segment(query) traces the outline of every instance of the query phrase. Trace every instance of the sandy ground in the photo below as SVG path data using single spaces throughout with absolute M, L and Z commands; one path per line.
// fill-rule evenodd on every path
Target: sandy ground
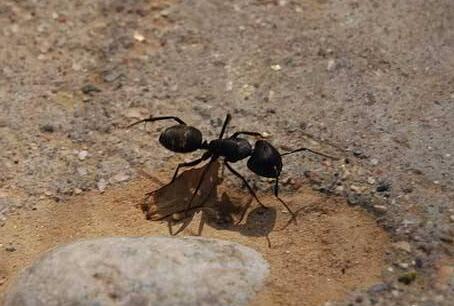
M 202 236 L 236 241 L 260 251 L 271 265 L 271 274 L 266 286 L 252 305 L 316 305 L 331 300 L 340 299 L 353 289 L 369 287 L 380 281 L 386 250 L 390 248 L 389 239 L 383 229 L 377 226 L 373 218 L 357 208 L 351 208 L 342 198 L 327 198 L 310 190 L 303 189 L 289 196 L 283 196 L 298 211 L 297 224 L 286 225 L 289 215 L 272 196 L 264 196 L 262 201 L 271 207 L 263 211 L 253 203 L 241 224 L 226 224 L 225 219 L 221 226 L 209 223 L 202 228 Z M 109 236 L 143 236 L 170 235 L 166 221 L 147 221 L 141 209 L 144 198 L 143 191 L 157 186 L 149 180 L 141 179 L 107 190 L 104 194 L 92 193 L 76 197 L 63 205 L 55 206 L 52 201 L 36 210 L 12 216 L 6 226 L 0 229 L 0 236 L 8 241 L 13 241 L 17 250 L 9 255 L 5 249 L 0 251 L 3 259 L 0 265 L 0 272 L 9 279 L 0 289 L 0 295 L 23 267 L 28 265 L 43 252 L 53 247 L 79 239 Z M 203 212 L 199 212 L 191 219 L 191 223 L 180 235 L 198 235 Z M 230 192 L 223 191 L 219 198 L 251 198 L 248 194 L 228 187 Z M 220 205 L 207 200 L 206 207 Z M 175 195 L 174 187 L 166 193 Z M 180 179 L 175 185 L 181 188 L 182 184 Z M 183 202 L 184 195 L 175 197 Z M 266 238 L 267 234 L 271 244 L 269 248 Z M 225 208 L 229 203 L 222 203 Z M 181 224 L 174 224 L 175 229 Z
M 226 230 L 208 223 L 203 234 L 237 240 L 261 250 L 276 268 L 284 257 L 301 270 L 288 276 L 293 284 L 272 283 L 269 297 L 261 297 L 271 303 L 307 296 L 307 306 L 334 299 L 343 305 L 448 305 L 454 298 L 454 137 L 454 80 L 454 2 L 450 0 L 359 1 L 355 0 L 233 0 L 166 0 L 23 1 L 3 0 L 0 4 L 0 248 L 0 289 L 2 293 L 17 271 L 46 248 L 80 237 L 112 235 L 166 234 L 165 224 L 147 222 L 135 205 L 149 188 L 141 173 L 167 180 L 178 162 L 200 155 L 174 155 L 160 146 L 157 139 L 164 123 L 125 129 L 128 124 L 151 114 L 177 115 L 201 130 L 206 140 L 216 137 L 227 111 L 234 115 L 229 132 L 240 129 L 267 132 L 270 140 L 281 152 L 304 145 L 339 157 L 334 163 L 306 153 L 286 157 L 281 182 L 285 197 L 304 207 L 298 226 L 269 232 L 273 247 L 267 250 L 265 237 L 248 237 L 246 229 Z M 270 203 L 271 182 L 251 174 L 242 162 L 235 165 Z M 347 269 L 344 276 L 337 275 L 348 258 L 367 259 L 372 262 Z M 228 177 L 223 188 L 232 192 L 242 184 Z M 344 249 L 339 241 L 349 246 L 355 234 L 360 242 L 355 251 Z M 293 291 L 298 278 L 311 290 Z M 238 191 L 230 197 L 242 203 L 249 198 Z M 277 207 L 276 226 L 288 217 Z M 42 240 L 32 239 L 38 226 L 43 225 Z M 383 235 L 382 249 L 375 249 L 378 235 Z M 108 210 L 114 199 L 118 199 L 119 210 Z M 184 234 L 197 233 L 192 222 Z M 325 233 L 317 223 L 323 222 L 330 231 Z M 366 256 L 366 246 L 371 248 L 371 256 Z M 60 226 L 46 231 L 54 222 Z M 310 274 L 321 282 L 309 281 Z M 322 281 L 323 276 L 334 281 Z

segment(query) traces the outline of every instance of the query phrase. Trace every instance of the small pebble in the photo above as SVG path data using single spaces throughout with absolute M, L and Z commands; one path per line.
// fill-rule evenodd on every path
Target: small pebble
M 147 112 L 148 112 L 146 108 L 133 107 L 126 110 L 125 111 L 123 114 L 125 116 L 129 118 L 138 119 L 142 119 L 146 116 Z
M 391 184 L 387 182 L 380 182 L 376 189 L 377 192 L 385 192 L 390 190 L 391 188 Z
M 78 154 L 79 161 L 80 160 L 82 161 L 85 160 L 88 155 L 88 151 L 82 150 L 84 151 L 80 151 Z
M 113 71 L 109 71 L 105 72 L 104 76 L 103 78 L 105 82 L 112 82 L 116 80 L 122 76 L 123 75 L 122 73 L 118 71 L 112 70 Z
M 226 91 L 232 91 L 233 87 L 233 83 L 232 81 L 228 81 L 226 84 Z
M 384 213 L 387 211 L 387 207 L 383 205 L 374 205 L 373 207 L 377 212 Z
M 454 215 L 451 215 L 450 217 L 450 221 L 453 222 L 454 222 Z
M 373 158 L 373 159 L 370 160 L 370 164 L 374 166 L 378 165 L 379 162 L 378 159 Z
M 16 250 L 17 249 L 13 246 L 8 246 L 4 248 L 6 249 L 5 250 L 8 252 L 15 252 Z
M 294 148 L 288 145 L 284 144 L 280 146 L 281 149 L 287 151 L 292 151 L 293 149 Z
M 41 132 L 49 133 L 53 133 L 54 131 L 54 127 L 50 124 L 46 124 L 40 127 L 40 129 Z
M 376 183 L 376 181 L 374 177 L 368 177 L 367 182 L 372 185 Z
M 409 193 L 413 192 L 413 187 L 411 186 L 404 186 L 402 189 L 403 192 L 408 194 Z
M 351 185 L 350 188 L 353 192 L 360 193 L 362 192 L 362 188 L 358 186 L 354 185 Z
M 134 31 L 134 39 L 140 42 L 141 42 L 145 41 L 145 37 L 140 33 L 136 31 L 135 33 Z
M 445 299 L 446 298 L 442 295 L 438 295 L 434 297 L 434 301 L 437 303 L 440 303 L 444 301 Z
M 84 85 L 81 89 L 82 93 L 86 94 L 90 94 L 96 92 L 101 92 L 101 90 L 97 87 L 91 84 L 86 84 L 88 85 Z
M 341 177 L 340 175 L 341 180 L 346 180 L 350 177 L 351 173 L 349 170 L 345 170 L 341 175 Z
M 329 59 L 327 65 L 327 70 L 330 71 L 334 70 L 334 69 L 336 65 L 335 60 L 333 59 Z
M 409 273 L 402 274 L 398 279 L 398 281 L 407 285 L 411 284 L 416 278 L 416 272 L 407 272 Z
M 288 4 L 288 1 L 286 0 L 279 0 L 278 3 L 279 6 L 284 6 Z
M 82 167 L 78 167 L 80 168 L 77 168 L 77 173 L 81 176 L 87 175 L 88 174 L 88 170 Z
M 446 243 L 452 244 L 454 241 L 454 240 L 453 236 L 448 233 L 446 234 L 447 233 L 443 233 L 439 235 L 440 239 L 440 240 Z
M 80 71 L 82 69 L 82 65 L 81 64 L 76 62 L 77 63 L 73 63 L 72 65 L 72 69 L 75 71 Z
M 411 251 L 411 246 L 409 242 L 405 241 L 400 241 L 392 244 L 394 248 L 406 251 L 408 253 L 412 252 Z
M 387 284 L 383 283 L 379 283 L 371 287 L 368 291 L 370 293 L 377 293 L 385 291 L 389 289 L 391 287 Z
M 294 190 L 299 190 L 304 184 L 304 183 L 303 179 L 299 178 L 294 178 L 296 179 L 292 179 L 291 184 Z
M 109 181 L 112 183 L 117 183 L 127 181 L 130 177 L 130 176 L 124 173 L 120 173 L 112 177 Z
M 271 69 L 275 71 L 280 71 L 282 69 L 280 65 L 276 64 L 277 65 L 273 65 L 272 64 Z
M 267 132 L 262 132 L 261 135 L 263 138 L 270 138 L 271 136 L 271 134 Z
M 104 178 L 100 179 L 97 183 L 97 187 L 98 189 L 101 193 L 104 192 L 107 186 L 107 182 Z
M 341 193 L 344 191 L 344 187 L 341 185 L 342 186 L 337 186 L 335 189 L 336 192 Z
M 367 155 L 362 151 L 358 149 L 354 149 L 352 152 L 354 156 L 359 157 L 357 158 L 363 159 L 367 158 Z
M 74 188 L 74 194 L 78 195 L 82 193 L 82 190 L 79 188 Z
M 363 299 L 363 297 L 362 296 L 358 296 L 355 298 L 355 302 L 358 303 L 362 303 Z
M 168 9 L 165 9 L 161 10 L 159 14 L 163 17 L 168 17 L 170 15 L 171 11 Z
M 358 194 L 353 193 L 349 193 L 347 197 L 347 202 L 351 205 L 357 205 L 359 204 L 361 199 L 360 198 Z

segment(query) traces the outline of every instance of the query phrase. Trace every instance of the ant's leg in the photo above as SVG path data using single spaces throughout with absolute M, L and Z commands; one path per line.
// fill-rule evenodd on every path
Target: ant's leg
M 171 236 L 175 236 L 177 235 L 187 227 L 190 223 L 192 219 L 189 219 L 189 221 L 187 220 L 185 220 L 181 226 L 180 226 L 176 232 L 173 232 L 172 221 L 173 220 L 167 220 L 167 222 L 169 233 Z
M 279 179 L 277 176 L 275 183 L 274 194 L 277 199 L 281 202 L 292 216 L 291 221 L 294 220 L 296 225 L 296 215 L 289 207 L 286 202 L 285 202 L 280 198 L 278 194 L 279 186 Z
M 160 187 L 160 188 L 147 193 L 146 192 L 146 197 L 148 198 L 158 190 L 173 183 L 177 177 L 178 173 L 180 168 L 194 166 L 207 159 L 212 155 L 208 152 L 205 152 L 202 157 L 196 160 L 189 162 L 180 163 L 177 167 L 171 181 L 168 183 Z
M 268 233 L 265 237 L 267 241 L 268 248 L 272 248 L 271 241 L 269 237 L 269 235 Z
M 185 167 L 191 167 L 196 165 L 203 161 L 209 159 L 207 158 L 211 157 L 211 153 L 207 152 L 205 152 L 202 156 L 202 157 L 196 160 L 190 162 L 186 162 L 178 164 L 177 168 L 174 174 L 170 183 L 169 184 L 173 183 L 176 178 L 178 174 L 179 169 Z
M 281 154 L 281 156 L 289 155 L 298 152 L 305 151 L 310 152 L 314 154 L 315 154 L 328 158 L 336 160 L 338 160 L 338 158 L 328 155 L 318 152 L 308 148 L 303 147 L 292 151 Z
M 235 132 L 231 137 L 231 138 L 235 138 L 239 136 L 240 135 L 247 135 L 252 136 L 263 137 L 263 135 L 262 134 L 258 132 L 242 131 L 237 131 L 239 132 Z
M 148 196 L 152 195 L 154 193 L 158 190 L 165 187 L 170 185 L 174 182 L 178 175 L 179 169 L 185 167 L 189 167 L 194 166 L 198 164 L 204 160 L 203 155 L 202 157 L 196 160 L 189 162 L 179 163 L 170 182 L 162 186 L 158 189 L 152 191 L 146 194 Z
M 127 126 L 127 128 L 129 128 L 135 125 L 145 122 L 150 122 L 164 120 L 174 120 L 178 122 L 180 124 L 186 125 L 186 123 L 184 121 L 177 117 L 173 116 L 162 116 L 156 117 L 150 116 L 149 118 L 143 119 L 133 123 Z
M 176 236 L 177 235 L 181 232 L 188 227 L 192 220 L 192 218 L 187 218 L 187 219 L 183 221 L 183 223 L 178 229 L 176 232 L 172 233 L 172 236 Z
M 185 211 L 186 210 L 180 210 L 182 211 L 172 212 L 166 215 L 160 216 L 159 218 L 155 219 L 150 218 L 146 220 L 158 221 L 161 221 L 166 219 L 172 216 L 172 215 L 181 213 Z M 203 205 L 199 205 L 197 206 L 191 207 L 189 211 L 194 211 L 198 209 L 203 207 Z
M 201 158 L 198 159 L 193 161 L 187 162 L 179 163 L 175 171 L 171 181 L 166 185 L 173 183 L 178 175 L 179 169 L 182 168 L 186 167 L 190 167 L 194 166 L 198 164 L 204 160 L 202 156 Z
M 227 127 L 227 126 L 231 119 L 231 115 L 229 114 L 227 114 L 222 128 L 221 132 L 219 136 L 219 139 L 222 139 Z
M 196 188 L 192 195 L 190 200 L 187 205 L 185 211 L 185 212 L 186 217 L 189 210 L 191 207 L 191 205 L 198 192 L 207 173 L 211 165 L 217 158 L 212 158 L 206 165 L 204 169 L 203 170 Z
M 241 213 L 240 217 L 237 223 L 235 224 L 240 224 L 244 218 L 246 214 L 246 213 L 249 208 L 251 204 L 252 198 L 251 201 L 249 201 Z
M 174 237 L 172 225 L 172 220 L 167 220 L 167 224 L 169 233 L 172 237 L 173 235 Z
M 202 209 L 201 215 L 202 213 L 200 221 L 198 228 L 197 236 L 202 236 L 203 229 L 206 222 L 206 217 L 204 212 Z
M 246 186 L 249 191 L 260 205 L 264 208 L 268 208 L 263 204 L 261 203 L 256 194 L 245 178 L 234 169 L 231 166 L 231 165 L 226 162 L 225 163 L 226 167 L 236 176 L 240 178 Z

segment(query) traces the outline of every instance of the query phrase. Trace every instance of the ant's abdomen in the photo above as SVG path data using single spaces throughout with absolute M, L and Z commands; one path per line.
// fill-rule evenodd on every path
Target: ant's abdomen
M 167 128 L 160 136 L 159 141 L 165 148 L 174 152 L 181 153 L 186 153 L 195 151 L 201 148 L 202 140 L 202 136 L 201 132 L 197 129 L 193 127 L 182 124 Z

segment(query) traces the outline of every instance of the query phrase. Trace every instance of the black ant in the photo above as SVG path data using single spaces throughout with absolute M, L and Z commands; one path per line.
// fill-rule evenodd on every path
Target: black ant
M 281 157 L 287 155 L 302 151 L 305 151 L 320 155 L 327 158 L 335 159 L 336 158 L 312 150 L 304 147 L 288 152 L 281 154 L 268 141 L 262 140 L 257 140 L 253 148 L 247 139 L 238 137 L 244 135 L 259 137 L 263 137 L 261 133 L 256 132 L 242 131 L 236 132 L 227 138 L 223 138 L 227 127 L 231 119 L 231 115 L 227 114 L 220 134 L 218 138 L 209 142 L 202 139 L 202 134 L 197 128 L 187 125 L 184 121 L 177 117 L 173 116 L 167 116 L 151 117 L 136 122 L 129 125 L 128 128 L 144 122 L 151 122 L 163 120 L 175 120 L 178 124 L 167 128 L 161 134 L 158 141 L 166 148 L 171 151 L 179 153 L 186 153 L 193 152 L 197 150 L 207 150 L 200 158 L 193 161 L 178 164 L 172 179 L 167 185 L 172 184 L 178 175 L 180 168 L 194 166 L 210 158 L 210 160 L 202 172 L 199 181 L 193 194 L 185 210 L 186 215 L 191 208 L 191 204 L 199 190 L 211 164 L 220 157 L 223 157 L 226 168 L 236 176 L 241 179 L 251 194 L 262 207 L 267 208 L 261 202 L 254 191 L 245 178 L 232 167 L 230 163 L 234 163 L 249 157 L 247 165 L 251 171 L 260 176 L 275 179 L 274 192 L 275 197 L 281 202 L 292 216 L 292 220 L 296 217 L 294 212 L 290 208 L 279 196 L 279 177 L 283 166 Z M 146 194 L 150 196 L 154 191 Z M 164 216 L 163 219 L 169 216 Z

